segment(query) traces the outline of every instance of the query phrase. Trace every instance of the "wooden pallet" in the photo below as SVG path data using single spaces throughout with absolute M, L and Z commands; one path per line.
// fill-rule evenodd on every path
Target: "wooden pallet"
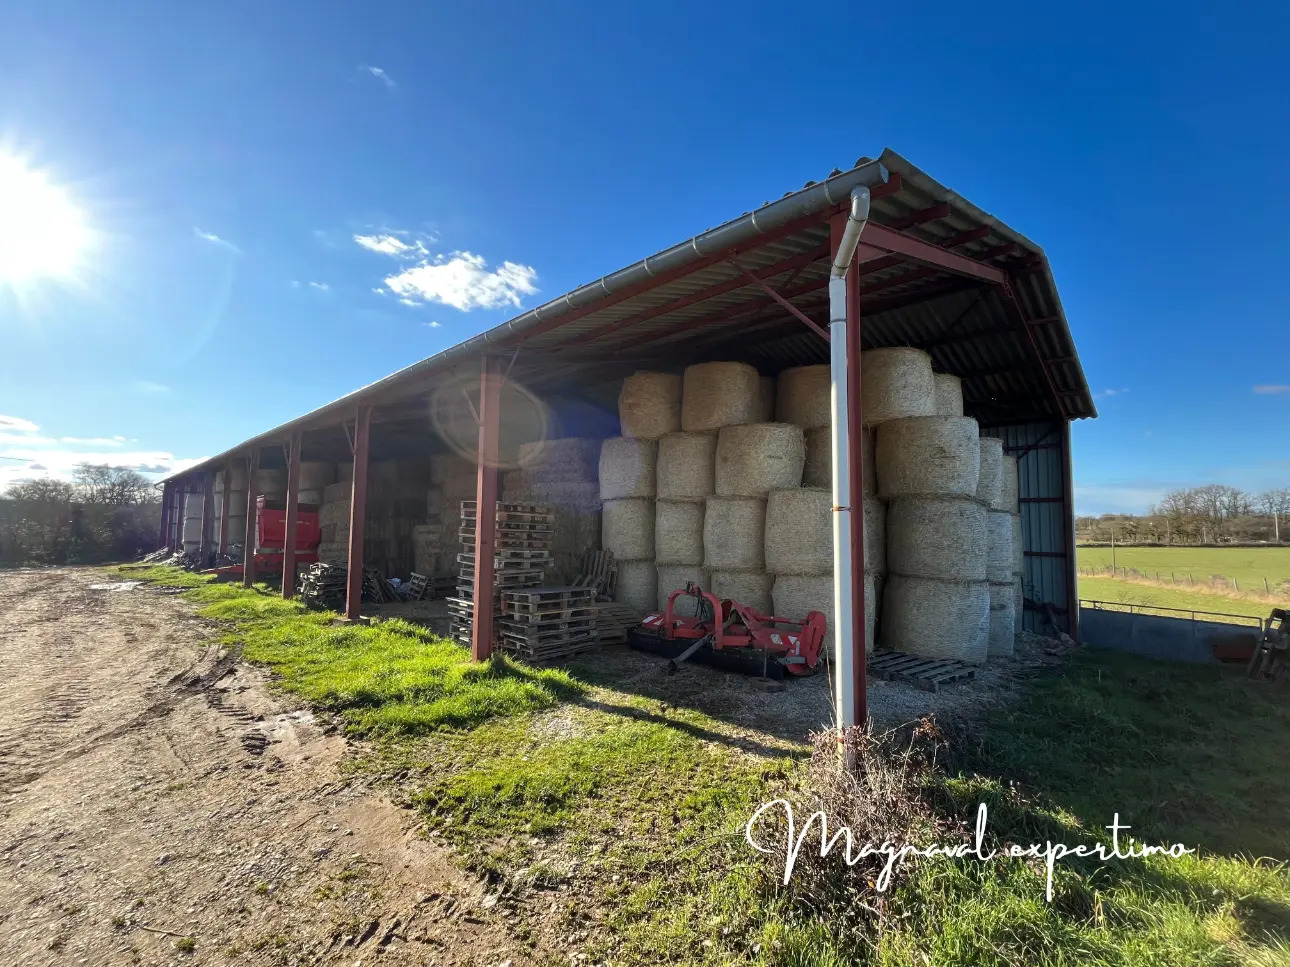
M 976 667 L 954 659 L 936 659 L 894 651 L 877 651 L 870 655 L 867 662 L 868 673 L 874 677 L 889 681 L 905 683 L 925 691 L 936 692 L 940 686 L 972 679 L 976 674 Z
M 493 567 L 495 572 L 515 570 L 536 570 L 550 562 L 550 553 L 545 551 L 531 551 L 524 554 L 543 555 L 530 557 L 517 558 L 498 556 L 494 556 Z M 473 573 L 475 566 L 475 555 L 471 553 L 459 553 L 456 559 L 463 573 L 469 572 Z
M 532 662 L 553 662 L 563 660 L 599 649 L 599 642 L 593 635 L 583 637 L 565 639 L 561 641 L 544 643 L 536 646 L 504 636 L 499 646 L 506 652 Z
M 572 629 L 595 629 L 596 618 L 593 612 L 574 617 L 534 620 L 525 620 L 512 615 L 503 614 L 499 621 L 499 625 L 517 634 L 526 634 L 543 635 L 555 632 L 566 632 Z
M 588 550 L 584 556 L 582 570 L 572 583 L 576 586 L 593 588 L 600 599 L 611 599 L 616 590 L 617 574 L 617 563 L 611 550 Z
M 594 599 L 594 589 L 566 585 L 564 586 L 544 586 L 521 590 L 508 593 L 508 602 L 527 604 L 534 604 L 550 602 L 587 602 L 582 606 L 588 606 Z M 565 603 L 565 607 L 571 606 Z
M 526 589 L 540 586 L 545 572 L 541 569 L 507 569 L 493 572 L 495 580 L 494 585 L 495 589 Z M 475 577 L 472 570 L 470 574 L 463 570 L 457 580 L 458 588 L 466 587 L 473 588 Z
M 499 531 L 495 537 L 495 546 L 497 550 L 549 550 L 553 542 L 553 529 L 549 532 L 543 532 L 526 530 L 514 533 Z M 463 530 L 459 534 L 460 543 L 465 550 L 473 551 L 475 544 L 475 531 L 467 532 Z
M 411 600 L 419 601 L 423 599 L 429 583 L 429 579 L 424 575 L 415 572 L 411 572 L 408 584 Z

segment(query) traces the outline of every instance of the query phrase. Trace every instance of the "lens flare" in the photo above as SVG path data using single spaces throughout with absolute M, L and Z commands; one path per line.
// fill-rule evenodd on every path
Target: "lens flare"
M 0 155 L 0 286 L 18 287 L 44 279 L 70 280 L 76 277 L 89 247 L 91 233 L 82 214 L 63 189 L 52 182 L 44 172 L 34 169 L 16 157 Z

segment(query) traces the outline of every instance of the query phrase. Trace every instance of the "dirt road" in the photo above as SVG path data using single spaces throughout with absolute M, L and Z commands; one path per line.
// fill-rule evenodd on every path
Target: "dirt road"
M 530 962 L 508 941 L 505 922 L 480 884 L 462 875 L 439 849 L 408 830 L 409 817 L 342 769 L 346 741 L 269 692 L 261 675 L 218 646 L 218 631 L 182 600 L 145 586 L 119 588 L 99 571 L 0 572 L 0 964 L 514 964 Z

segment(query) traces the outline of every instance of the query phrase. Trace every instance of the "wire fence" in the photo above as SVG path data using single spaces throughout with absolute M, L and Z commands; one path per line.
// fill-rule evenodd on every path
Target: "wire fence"
M 1079 574 L 1094 577 L 1098 576 L 1118 578 L 1128 580 L 1140 580 L 1205 589 L 1216 589 L 1259 594 L 1290 594 L 1290 581 L 1282 578 L 1270 578 L 1266 576 L 1240 578 L 1221 574 L 1198 574 L 1194 571 L 1148 570 L 1119 566 L 1081 566 L 1077 567 Z
M 1079 607 L 1099 610 L 1118 611 L 1134 614 L 1157 615 L 1168 617 L 1188 617 L 1194 621 L 1208 621 L 1227 624 L 1246 624 L 1262 629 L 1264 620 L 1256 616 L 1191 609 L 1186 609 L 1086 599 L 1080 598 Z

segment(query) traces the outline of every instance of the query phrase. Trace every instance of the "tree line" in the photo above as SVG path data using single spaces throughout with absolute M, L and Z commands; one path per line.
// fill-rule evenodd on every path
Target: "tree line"
M 45 477 L 15 484 L 0 496 L 0 566 L 7 567 L 98 563 L 133 559 L 158 547 L 160 524 L 160 496 L 150 481 L 134 470 L 106 465 L 80 464 L 71 482 Z
M 1172 490 L 1143 515 L 1117 514 L 1076 518 L 1076 533 L 1080 539 L 1102 542 L 1184 544 L 1290 542 L 1290 488 L 1278 488 L 1258 493 L 1247 492 L 1223 483 Z

